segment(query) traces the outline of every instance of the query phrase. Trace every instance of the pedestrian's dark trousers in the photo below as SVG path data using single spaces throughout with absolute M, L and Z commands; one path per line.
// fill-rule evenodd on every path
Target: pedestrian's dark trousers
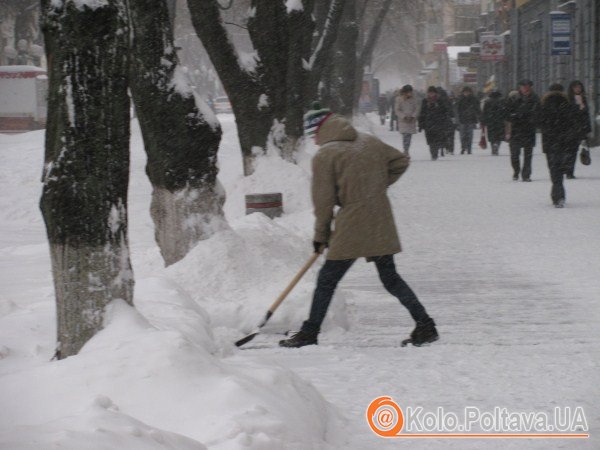
M 563 184 L 563 179 L 565 171 L 565 158 L 567 154 L 562 152 L 548 152 L 546 155 L 552 183 L 551 198 L 554 204 L 558 203 L 561 200 L 565 200 L 566 193 Z
M 453 124 L 448 130 L 447 132 L 446 139 L 446 145 L 445 143 L 446 148 L 450 154 L 454 154 L 454 148 L 455 128 Z
M 409 152 L 410 147 L 412 138 L 412 134 L 410 133 L 402 133 L 403 139 L 403 149 L 406 154 L 410 153 Z
M 511 142 L 510 144 L 511 164 L 514 171 L 514 175 L 518 177 L 521 173 L 522 179 L 526 179 L 530 178 L 531 174 L 531 167 L 533 151 L 533 147 L 523 147 L 524 154 L 522 171 L 521 169 L 520 160 L 520 151 L 522 147 L 520 144 Z
M 565 156 L 565 165 L 564 169 L 567 176 L 574 176 L 574 172 L 578 154 L 579 146 L 580 141 L 576 141 L 569 144 Z
M 472 150 L 472 144 L 475 124 L 459 124 L 459 131 L 461 143 L 461 152 L 467 151 L 470 154 Z
M 309 319 L 302 324 L 302 332 L 319 332 L 335 290 L 340 280 L 355 261 L 355 258 L 345 260 L 327 260 L 319 272 L 317 284 L 314 294 Z M 408 310 L 415 321 L 423 321 L 429 317 L 424 308 L 412 290 L 398 274 L 395 267 L 393 255 L 372 258 L 376 265 L 381 280 L 387 291 L 396 297 Z

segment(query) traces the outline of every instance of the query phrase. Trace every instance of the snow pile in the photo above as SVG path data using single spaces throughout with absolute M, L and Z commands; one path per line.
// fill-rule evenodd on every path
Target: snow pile
M 302 449 L 325 445 L 338 419 L 330 407 L 315 389 L 286 369 L 271 367 L 243 355 L 225 361 L 211 355 L 214 348 L 206 314 L 172 283 L 162 279 L 138 280 L 137 310 L 120 301 L 114 301 L 108 308 L 104 329 L 86 344 L 79 355 L 58 362 L 44 363 L 27 370 L 17 370 L 4 375 L 0 384 L 0 448 L 38 449 L 60 446 L 64 448 L 201 449 L 200 441 L 211 448 L 236 448 L 245 447 L 270 449 L 291 448 Z
M 168 275 L 191 293 L 193 299 L 209 312 L 213 326 L 228 328 L 219 330 L 219 336 L 232 342 L 254 328 L 270 306 L 311 256 L 314 220 L 310 195 L 310 161 L 317 148 L 313 141 L 306 141 L 296 156 L 297 165 L 283 160 L 273 148 L 255 158 L 255 173 L 247 177 L 240 176 L 241 166 L 232 167 L 232 159 L 241 158 L 238 147 L 228 144 L 227 139 L 219 154 L 219 160 L 222 167 L 219 177 L 226 189 L 227 199 L 224 208 L 231 230 L 220 232 L 200 243 L 180 262 L 167 269 Z M 267 331 L 297 329 L 308 314 L 318 268 L 322 263 L 321 259 L 308 272 L 290 294 L 266 327 Z M 260 213 L 245 216 L 245 194 L 279 192 L 283 194 L 284 216 L 272 220 Z M 343 288 L 337 291 L 322 329 L 329 330 L 336 328 L 347 329 L 346 294 Z M 222 115 L 220 119 L 226 129 L 231 125 L 231 115 Z
M 253 329 L 273 302 L 311 255 L 310 240 L 295 233 L 278 221 L 273 221 L 262 214 L 256 213 L 231 222 L 232 230 L 221 232 L 200 243 L 180 262 L 167 269 L 168 275 L 192 294 L 193 299 L 210 313 L 212 324 L 230 329 L 227 335 L 231 340 L 235 333 L 246 333 Z M 266 329 L 287 330 L 291 328 L 297 329 L 301 323 L 308 315 L 317 270 L 318 262 L 305 276 L 274 315 Z M 329 310 L 324 329 L 336 327 L 348 328 L 343 290 L 341 291 Z

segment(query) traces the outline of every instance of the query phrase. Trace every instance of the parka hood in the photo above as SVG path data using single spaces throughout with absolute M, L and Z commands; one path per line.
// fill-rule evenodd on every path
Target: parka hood
M 550 102 L 555 103 L 563 103 L 564 101 L 568 102 L 568 98 L 566 94 L 564 92 L 558 91 L 550 91 L 545 94 L 541 100 L 542 104 L 546 104 Z
M 323 145 L 329 142 L 336 141 L 352 141 L 356 140 L 358 136 L 357 132 L 348 120 L 336 114 L 333 114 L 326 119 L 319 128 L 317 132 L 316 141 L 317 145 Z

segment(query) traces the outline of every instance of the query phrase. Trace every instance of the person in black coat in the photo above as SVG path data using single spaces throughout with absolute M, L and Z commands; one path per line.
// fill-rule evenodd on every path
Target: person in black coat
M 396 115 L 395 108 L 396 100 L 399 95 L 400 95 L 400 91 L 399 90 L 395 90 L 389 100 L 389 103 L 388 108 L 390 111 L 390 131 L 398 131 L 398 116 Z
M 583 140 L 587 139 L 587 135 L 591 132 L 591 123 L 588 102 L 585 94 L 585 90 L 583 85 L 580 81 L 576 80 L 570 83 L 567 95 L 571 103 L 574 107 L 576 123 L 575 122 L 576 131 L 573 136 L 573 139 L 567 153 L 565 164 L 566 176 L 569 179 L 575 179 L 574 171 L 577 159 L 577 154 L 580 144 Z
M 441 149 L 441 156 L 444 156 L 444 150 L 445 148 L 448 154 L 453 155 L 454 153 L 454 140 L 456 128 L 456 122 L 455 105 L 454 101 L 442 87 L 437 87 L 439 100 L 444 103 L 448 112 L 445 123 L 440 125 L 446 129 L 446 137 L 445 142 Z
M 461 154 L 467 153 L 471 155 L 472 149 L 473 131 L 480 120 L 481 113 L 479 101 L 473 94 L 472 88 L 465 86 L 462 90 L 460 95 L 456 103 L 456 107 L 458 119 L 459 131 L 461 143 Z
M 533 83 L 529 80 L 523 80 L 519 82 L 519 90 L 514 95 L 510 94 L 506 104 L 507 113 L 506 118 L 509 123 L 509 131 L 506 138 L 509 142 L 511 157 L 511 163 L 513 170 L 513 180 L 518 180 L 520 174 L 524 182 L 531 182 L 531 165 L 536 136 L 536 119 L 540 104 L 538 96 L 532 90 Z M 523 167 L 521 171 L 520 160 L 520 152 L 522 147 L 524 151 Z
M 380 95 L 378 99 L 378 113 L 380 117 L 382 127 L 385 123 L 387 113 L 388 109 L 388 101 L 385 95 Z
M 577 132 L 576 127 L 577 120 L 576 115 L 577 111 L 574 105 L 570 102 L 564 92 L 564 87 L 557 83 L 550 86 L 549 92 L 545 94 L 541 102 L 538 119 L 542 134 L 542 141 L 543 151 L 546 155 L 552 183 L 551 198 L 555 207 L 562 208 L 565 203 L 565 190 L 563 184 L 563 178 L 565 171 L 565 165 L 569 148 Z
M 446 125 L 450 115 L 447 104 L 439 99 L 438 91 L 436 87 L 430 86 L 427 91 L 427 96 L 422 102 L 420 113 L 418 119 L 418 123 L 419 131 L 424 130 L 427 142 L 429 146 L 432 160 L 437 160 L 440 151 L 446 143 L 447 139 L 447 134 Z
M 492 155 L 498 155 L 501 142 L 505 136 L 505 125 L 506 105 L 501 93 L 495 89 L 489 94 L 488 98 L 484 103 L 482 117 L 482 126 L 487 133 L 487 138 L 491 145 Z

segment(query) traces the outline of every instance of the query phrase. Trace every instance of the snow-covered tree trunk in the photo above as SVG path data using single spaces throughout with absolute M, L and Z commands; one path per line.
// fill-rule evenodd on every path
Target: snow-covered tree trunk
M 129 99 L 127 94 L 128 40 L 129 35 L 126 12 L 121 0 L 98 0 L 94 2 L 42 0 L 44 33 L 49 66 L 49 93 L 43 190 L 40 205 L 47 229 L 56 297 L 58 346 L 56 356 L 60 359 L 77 353 L 87 340 L 102 328 L 104 307 L 113 300 L 121 299 L 132 305 L 134 282 L 129 258 L 127 228 L 127 193 L 129 166 Z
M 335 46 L 345 5 L 347 0 L 316 1 L 315 10 L 316 27 L 318 33 L 315 40 L 312 45 L 312 52 L 307 64 L 309 71 L 306 87 L 305 97 L 309 102 L 320 99 L 323 105 L 330 106 L 330 96 L 328 90 L 330 77 L 332 72 Z
M 358 107 L 359 100 L 362 87 L 362 83 L 365 67 L 370 66 L 373 52 L 379 38 L 384 20 L 391 6 L 392 0 L 384 0 L 382 5 L 367 35 L 367 37 L 361 50 L 358 59 L 356 68 L 357 72 L 355 78 L 353 104 L 355 108 Z
M 217 153 L 221 135 L 220 125 L 210 109 L 191 88 L 184 68 L 180 65 L 173 44 L 173 37 L 166 0 L 154 0 L 150 6 L 146 0 L 128 0 L 133 31 L 131 77 L 131 91 L 138 116 L 148 157 L 147 172 L 153 187 L 151 213 L 155 226 L 155 237 L 166 265 L 172 264 L 182 259 L 195 244 L 227 226 L 222 208 L 225 199 L 224 192 L 217 179 Z
M 302 61 L 308 59 L 313 26 L 310 13 L 313 5 L 312 0 L 294 3 L 289 8 L 284 1 L 273 1 L 269 2 L 253 1 L 255 12 L 248 20 L 248 31 L 261 63 L 261 85 L 270 100 L 274 115 L 273 125 L 270 132 L 271 140 L 280 151 L 283 158 L 289 161 L 294 161 L 294 155 L 303 132 L 302 119 L 306 101 L 304 97 L 304 88 L 306 81 L 306 68 Z
M 333 72 L 330 89 L 332 97 L 332 108 L 343 115 L 352 116 L 354 107 L 354 96 L 357 71 L 357 51 L 359 32 L 359 27 L 357 22 L 356 7 L 356 0 L 347 0 L 339 32 Z
M 225 29 L 216 0 L 187 0 L 194 28 L 202 42 L 218 74 L 231 102 L 237 125 L 244 166 L 244 175 L 250 175 L 254 170 L 253 164 L 257 152 L 266 149 L 267 139 L 273 123 L 273 102 L 277 99 L 269 97 L 261 83 L 263 75 L 262 68 L 263 63 L 251 58 L 257 65 L 243 64 Z
M 246 176 L 252 172 L 252 162 L 257 149 L 265 149 L 268 141 L 274 143 L 285 159 L 293 161 L 303 132 L 303 113 L 317 97 L 318 83 L 333 42 L 345 0 L 334 0 L 329 9 L 328 22 L 322 39 L 313 40 L 315 24 L 312 14 L 317 0 L 288 1 L 282 0 L 263 1 L 253 0 L 251 13 L 248 19 L 248 32 L 255 51 L 254 65 L 250 67 L 241 61 L 225 30 L 216 0 L 188 0 L 193 24 L 217 71 L 231 101 L 236 120 L 243 155 Z

